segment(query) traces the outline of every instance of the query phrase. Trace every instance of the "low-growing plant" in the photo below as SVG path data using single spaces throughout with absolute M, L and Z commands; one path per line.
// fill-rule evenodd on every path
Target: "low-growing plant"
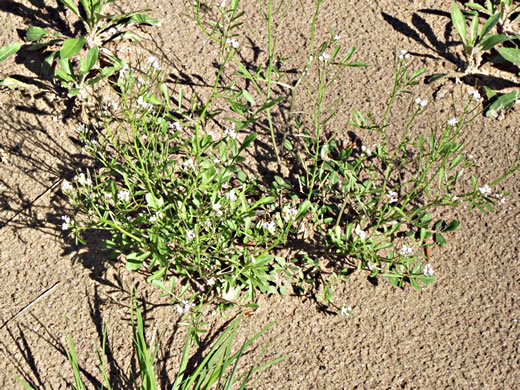
M 215 388 L 222 389 L 229 389 L 236 385 L 243 390 L 254 377 L 270 366 L 286 359 L 287 355 L 279 357 L 262 364 L 258 364 L 269 343 L 265 344 L 256 360 L 249 369 L 239 375 L 239 365 L 244 354 L 252 344 L 266 333 L 274 325 L 273 321 L 253 336 L 249 338 L 237 349 L 235 343 L 235 337 L 240 328 L 240 322 L 245 315 L 241 314 L 227 326 L 198 363 L 192 369 L 188 368 L 192 348 L 199 344 L 197 334 L 202 331 L 199 313 L 193 324 L 189 326 L 178 371 L 174 378 L 172 390 L 195 390 Z M 129 389 L 150 390 L 160 389 L 160 384 L 169 378 L 159 378 L 156 366 L 157 358 L 160 346 L 160 339 L 148 344 L 145 334 L 145 324 L 137 300 L 136 292 L 134 290 L 131 300 L 131 338 L 135 356 L 138 364 L 138 372 L 131 372 L 132 383 Z M 88 387 L 83 378 L 83 369 L 78 359 L 75 346 L 72 338 L 69 333 L 66 337 L 65 351 L 74 376 L 74 383 L 71 387 L 75 390 L 84 390 Z M 98 359 L 102 386 L 108 390 L 114 389 L 112 385 L 115 378 L 111 378 L 107 365 L 106 342 L 109 328 L 105 325 L 101 344 L 101 348 L 97 347 L 96 351 Z M 34 388 L 22 378 L 17 378 L 26 390 L 34 390 Z
M 331 302 L 335 287 L 355 268 L 368 270 L 371 276 L 381 275 L 398 287 L 408 282 L 417 289 L 435 279 L 427 248 L 435 244 L 446 245 L 446 233 L 458 228 L 458 221 L 433 220 L 438 209 L 463 204 L 485 210 L 503 199 L 504 193 L 491 194 L 491 188 L 520 168 L 518 156 L 503 175 L 484 184 L 479 181 L 475 166 L 465 151 L 464 135 L 476 109 L 471 103 L 480 96 L 473 90 L 462 113 L 427 134 L 415 134 L 413 124 L 427 109 L 427 102 L 419 97 L 412 101 L 406 116 L 392 117 L 394 102 L 411 93 L 425 69 L 414 70 L 405 52 L 396 59 L 394 85 L 382 119 L 356 111 L 351 126 L 376 134 L 380 141 L 376 146 L 343 145 L 330 125 L 341 99 L 328 102 L 328 92 L 343 68 L 365 64 L 350 61 L 354 48 L 342 56 L 339 35 L 332 31 L 328 41 L 315 45 L 316 20 L 321 2 L 317 2 L 311 25 L 310 53 L 301 71 L 291 81 L 275 64 L 276 53 L 272 28 L 271 2 L 267 3 L 268 61 L 253 72 L 241 62 L 237 30 L 242 15 L 235 0 L 228 7 L 224 2 L 217 5 L 217 18 L 204 19 L 199 2 L 187 4 L 189 13 L 206 34 L 222 48 L 211 95 L 204 101 L 194 98 L 186 110 L 182 89 L 178 91 L 176 106 L 157 69 L 142 70 L 146 79 L 136 79 L 131 69 L 120 70 L 117 85 L 121 100 L 116 113 L 105 117 L 105 126 L 80 126 L 80 135 L 86 150 L 102 167 L 78 174 L 73 183 L 65 182 L 62 187 L 75 208 L 75 217 L 64 216 L 63 230 L 71 229 L 79 241 L 85 229 L 105 229 L 113 236 L 103 245 L 124 259 L 129 270 L 149 269 L 149 281 L 170 294 L 181 310 L 199 301 L 215 301 L 222 305 L 253 301 L 256 293 L 287 293 L 291 284 L 301 291 L 320 287 L 324 303 Z M 254 145 L 257 135 L 249 129 L 254 126 L 268 129 L 278 169 L 270 173 L 272 183 L 264 182 L 242 155 Z M 282 125 L 283 139 L 278 138 L 272 113 L 285 101 L 290 101 L 289 121 Z M 299 87 L 314 100 L 306 112 L 296 111 L 294 102 L 299 96 Z M 310 248 L 290 252 L 299 236 L 309 242 Z M 404 120 L 403 134 L 389 134 L 392 124 Z M 324 270 L 322 259 L 334 260 L 334 270 Z M 219 123 L 224 135 L 214 135 L 213 124 Z M 274 84 L 289 92 L 275 94 Z M 234 64 L 235 74 L 223 74 Z
M 73 0 L 59 0 L 82 21 L 83 36 L 67 36 L 60 32 L 47 30 L 37 26 L 29 26 L 24 39 L 28 44 L 28 50 L 42 51 L 45 56 L 42 65 L 42 73 L 44 77 L 58 80 L 61 86 L 67 90 L 70 97 L 78 96 L 84 100 L 89 96 L 85 87 L 93 85 L 121 69 L 125 64 L 104 47 L 107 43 L 123 39 L 134 41 L 142 38 L 137 34 L 124 28 L 134 25 L 156 25 L 159 21 L 143 13 L 149 10 L 140 10 L 121 14 L 111 15 L 106 12 L 106 6 L 117 0 L 79 0 L 79 7 Z

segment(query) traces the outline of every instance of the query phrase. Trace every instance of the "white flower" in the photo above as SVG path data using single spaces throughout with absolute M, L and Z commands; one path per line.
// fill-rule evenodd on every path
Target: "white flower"
M 236 130 L 235 132 L 234 128 L 228 128 L 224 131 L 224 135 L 230 138 L 235 139 L 236 139 L 237 135 Z
M 185 171 L 187 171 L 189 167 L 190 168 L 193 170 L 195 170 L 195 168 L 193 160 L 191 158 L 186 160 L 182 163 L 182 170 Z
M 366 154 L 367 156 L 371 156 L 372 152 L 371 149 L 370 149 L 364 145 L 362 145 L 361 148 L 362 152 Z
M 298 210 L 295 208 L 290 207 L 286 209 L 283 217 L 285 222 L 289 222 L 291 220 L 295 220 L 298 213 Z
M 118 190 L 118 197 L 121 201 L 128 202 L 130 198 L 130 194 L 129 191 L 124 190 L 120 190 L 119 192 Z
M 459 199 L 458 196 L 454 195 L 451 199 L 451 201 L 455 202 L 456 201 Z
M 226 5 L 226 0 L 222 0 L 222 1 L 219 6 L 222 8 L 224 8 Z
M 407 59 L 411 56 L 410 55 L 407 51 L 406 49 L 402 49 L 398 57 L 398 58 L 402 60 L 403 59 Z
M 234 38 L 229 38 L 227 39 L 226 40 L 226 45 L 231 46 L 236 49 L 237 48 L 239 44 L 237 40 Z
M 85 124 L 81 123 L 79 123 L 76 127 L 75 131 L 80 134 L 83 134 L 81 133 L 85 132 L 86 128 Z
M 427 104 L 428 103 L 427 100 L 424 100 L 419 97 L 415 99 L 415 103 L 419 106 L 421 107 L 425 107 Z
M 336 34 L 333 39 L 333 40 L 338 41 L 340 39 L 340 35 L 338 34 Z
M 412 254 L 413 250 L 412 248 L 405 245 L 403 245 L 401 249 L 400 254 L 406 257 L 408 257 Z
M 423 274 L 426 276 L 433 276 L 434 272 L 432 267 L 429 263 L 425 265 L 423 269 Z
M 319 61 L 323 62 L 324 61 L 328 61 L 326 60 L 330 59 L 330 55 L 326 53 L 324 53 L 318 57 Z
M 162 218 L 163 217 L 163 213 L 162 215 L 161 211 L 156 212 L 156 213 L 149 217 L 149 221 L 153 223 L 154 222 Z
M 60 218 L 64 221 L 62 225 L 62 230 L 64 231 L 68 230 L 74 225 L 74 221 L 68 216 L 65 215 Z
M 84 173 L 80 173 L 80 174 L 75 176 L 74 179 L 76 181 L 81 185 L 86 185 L 90 186 L 92 183 L 91 179 L 86 177 Z
M 218 201 L 217 203 L 213 204 L 212 205 L 213 212 L 214 210 L 218 216 L 222 215 L 224 213 L 221 211 L 221 207 L 222 207 Z
M 148 59 L 148 61 L 155 70 L 161 70 L 161 68 L 159 64 L 158 59 L 154 56 L 149 56 Z
M 61 190 L 64 192 L 72 190 L 74 188 L 72 184 L 66 180 L 64 180 L 61 187 Z
M 207 280 L 206 284 L 210 286 L 213 286 L 215 284 L 215 280 L 213 277 L 211 278 L 208 280 Z
M 272 234 L 274 234 L 276 230 L 276 225 L 274 221 L 270 221 L 272 222 L 264 222 L 262 223 L 262 227 L 267 230 Z
M 447 121 L 448 125 L 452 126 L 456 126 L 458 123 L 458 119 L 455 117 L 454 117 Z
M 227 198 L 231 201 L 236 201 L 237 199 L 237 197 L 234 191 L 235 190 L 232 190 L 225 194 L 226 198 Z
M 220 159 L 216 158 L 214 158 L 213 161 L 216 165 L 217 164 L 221 163 Z
M 359 225 L 355 227 L 354 233 L 359 236 L 361 240 L 365 240 L 367 236 L 366 232 L 361 229 Z
M 186 241 L 189 242 L 193 239 L 195 238 L 195 234 L 193 230 L 188 230 L 186 233 Z
M 105 199 L 109 200 L 112 199 L 112 194 L 110 193 L 104 193 L 104 195 L 103 195 Z
M 487 184 L 482 187 L 480 187 L 478 188 L 479 192 L 483 195 L 490 194 L 491 192 L 491 188 Z
M 481 100 L 481 96 L 479 92 L 478 91 L 473 89 L 469 89 L 468 92 L 472 97 L 473 99 L 478 101 Z
M 153 105 L 149 103 L 144 101 L 143 96 L 139 96 L 137 100 L 137 105 L 142 108 L 147 109 L 151 108 L 152 106 Z
M 390 190 L 386 195 L 387 198 L 389 198 L 389 202 L 390 204 L 395 203 L 398 201 L 398 196 L 397 192 L 393 191 Z
M 176 121 L 172 123 L 170 122 L 168 125 L 168 129 L 172 130 L 174 126 L 176 130 L 179 131 L 182 129 L 182 125 L 177 121 Z
M 341 309 L 340 315 L 342 316 L 349 315 L 351 314 L 352 308 L 351 306 L 347 306 L 343 305 Z

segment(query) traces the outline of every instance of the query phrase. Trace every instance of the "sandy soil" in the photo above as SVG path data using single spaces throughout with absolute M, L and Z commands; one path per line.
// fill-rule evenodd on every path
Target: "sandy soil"
M 259 310 L 244 320 L 241 338 L 254 334 L 271 321 L 278 321 L 268 334 L 272 340 L 265 359 L 290 353 L 290 358 L 266 371 L 251 388 L 268 389 L 343 389 L 365 388 L 442 389 L 515 389 L 520 381 L 520 313 L 518 287 L 520 280 L 520 184 L 518 174 L 501 183 L 511 193 L 495 213 L 483 214 L 462 209 L 454 211 L 462 227 L 449 237 L 449 247 L 432 251 L 432 263 L 439 281 L 418 293 L 409 286 L 398 290 L 382 279 L 375 286 L 357 272 L 337 293 L 337 303 L 352 306 L 354 317 L 344 317 L 321 310 L 311 299 L 294 296 L 259 298 Z M 132 357 L 128 308 L 129 292 L 135 283 L 139 283 L 148 335 L 161 334 L 163 342 L 159 365 L 164 389 L 173 376 L 180 357 L 186 329 L 178 324 L 178 315 L 154 289 L 146 286 L 143 275 L 129 274 L 118 263 L 112 262 L 97 247 L 100 237 L 88 237 L 88 246 L 75 246 L 59 229 L 60 217 L 67 210 L 58 186 L 61 179 L 71 177 L 82 162 L 74 129 L 78 121 L 63 115 L 64 105 L 49 92 L 1 90 L 0 95 L 0 205 L 0 389 L 21 388 L 14 377 L 21 377 L 38 389 L 67 388 L 73 379 L 63 347 L 68 330 L 72 335 L 90 388 L 98 388 L 100 377 L 94 345 L 100 342 L 104 321 L 109 323 L 110 372 L 116 382 L 115 388 L 127 388 L 131 369 L 136 363 Z M 408 49 L 418 65 L 425 64 L 431 73 L 455 69 L 461 53 L 448 19 L 449 1 L 332 1 L 326 1 L 320 14 L 318 35 L 323 38 L 333 26 L 346 46 L 357 46 L 356 59 L 371 64 L 369 68 L 348 70 L 338 81 L 334 91 L 345 96 L 334 125 L 346 133 L 352 110 L 381 113 L 391 88 L 393 56 L 402 49 Z M 192 79 L 213 77 L 208 59 L 216 50 L 183 14 L 180 0 L 157 0 L 153 2 L 138 1 L 131 8 L 146 4 L 163 25 L 152 30 L 154 39 L 141 46 L 142 53 L 154 53 L 173 74 L 188 74 Z M 519 113 L 517 109 L 500 121 L 479 117 L 473 124 L 469 151 L 481 166 L 482 179 L 503 171 L 505 158 L 511 157 L 519 137 Z M 0 6 L 0 46 L 20 40 L 19 35 L 33 22 L 60 23 L 56 2 L 39 0 L 1 1 Z M 279 47 L 283 55 L 291 58 L 288 66 L 302 67 L 309 33 L 307 16 L 312 10 L 312 1 L 288 0 L 285 19 L 279 26 Z M 261 46 L 265 35 L 259 1 L 243 2 L 248 15 L 243 47 L 245 55 L 252 55 L 247 38 Z M 0 78 L 14 74 L 34 78 L 37 65 L 29 53 L 22 52 L 0 65 Z M 430 106 L 418 128 L 434 126 L 454 116 L 451 96 Z M 208 315 L 210 324 L 207 342 L 221 329 L 224 321 Z M 414 92 L 432 102 L 436 86 L 421 85 Z M 243 360 L 247 364 L 256 357 L 250 353 Z

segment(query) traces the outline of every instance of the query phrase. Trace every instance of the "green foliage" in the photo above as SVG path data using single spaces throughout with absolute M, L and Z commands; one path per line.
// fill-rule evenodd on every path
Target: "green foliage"
M 242 390 L 254 375 L 287 358 L 287 354 L 265 363 L 257 365 L 269 343 L 265 344 L 257 359 L 246 372 L 238 376 L 237 371 L 242 357 L 249 347 L 261 337 L 273 326 L 274 322 L 269 324 L 252 337 L 246 340 L 238 350 L 234 353 L 235 339 L 243 313 L 227 326 L 211 346 L 208 352 L 204 355 L 202 361 L 189 372 L 188 365 L 192 347 L 198 344 L 197 332 L 201 331 L 200 317 L 189 327 L 178 372 L 174 379 L 172 390 L 209 389 L 216 385 L 222 389 L 229 389 L 238 384 Z M 138 372 L 132 373 L 133 383 L 131 389 L 142 390 L 157 390 L 161 381 L 156 369 L 156 356 L 160 344 L 160 340 L 153 345 L 148 344 L 145 334 L 145 324 L 137 300 L 136 291 L 132 296 L 130 309 L 131 313 L 132 341 L 138 365 Z M 88 388 L 83 378 L 81 365 L 78 360 L 72 336 L 67 334 L 65 351 L 74 376 L 73 390 L 83 390 Z M 106 361 L 107 357 L 105 348 L 108 329 L 105 325 L 101 349 L 96 349 L 104 388 L 108 390 L 112 389 L 110 376 L 107 370 Z M 17 378 L 26 390 L 35 390 L 23 378 Z

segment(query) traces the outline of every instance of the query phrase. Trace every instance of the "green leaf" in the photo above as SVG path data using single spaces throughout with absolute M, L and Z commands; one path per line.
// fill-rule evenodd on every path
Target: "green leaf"
M 30 26 L 27 31 L 25 38 L 25 41 L 30 42 L 32 42 L 37 41 L 44 37 L 47 33 L 43 28 L 35 26 Z
M 254 132 L 246 136 L 246 137 L 242 143 L 239 150 L 239 153 L 251 145 L 252 142 L 256 139 L 257 135 L 258 134 Z
M 84 75 L 88 74 L 88 73 L 93 67 L 96 64 L 98 57 L 99 50 L 97 46 L 92 47 L 88 52 L 85 60 L 81 59 L 80 64 L 80 73 Z
M 482 5 L 476 3 L 470 2 L 464 4 L 470 8 L 472 8 L 482 12 L 487 13 L 486 7 L 485 9 Z
M 155 210 L 159 210 L 163 205 L 164 204 L 164 200 L 160 197 L 161 198 L 156 198 L 153 194 L 149 193 L 148 192 L 145 196 L 146 201 L 148 206 L 149 207 Z
M 256 105 L 254 98 L 253 98 L 247 90 L 242 90 L 242 94 L 247 101 L 252 105 Z
M 487 51 L 491 49 L 495 46 L 506 41 L 512 39 L 506 35 L 502 34 L 496 34 L 494 35 L 490 35 L 483 39 L 482 41 L 479 45 L 482 51 Z
M 460 223 L 461 222 L 457 220 L 453 220 L 445 227 L 443 231 L 448 232 L 454 231 L 459 227 Z
M 517 65 L 520 65 L 520 50 L 515 48 L 508 48 L 502 47 L 497 49 L 500 55 L 506 60 Z
M 500 13 L 496 13 L 496 14 L 492 16 L 485 22 L 479 35 L 479 41 L 483 39 L 499 21 L 500 19 L 501 14 Z
M 130 271 L 135 271 L 139 270 L 143 263 L 149 256 L 151 254 L 150 250 L 140 254 L 139 252 L 130 253 L 130 254 L 126 256 L 126 269 Z
M 9 78 L 9 77 L 5 79 L 0 81 L 0 86 L 4 86 L 12 90 L 17 88 L 20 87 L 26 88 L 30 88 L 31 87 L 27 84 L 13 78 Z
M 478 15 L 474 15 L 471 22 L 470 26 L 469 35 L 469 40 L 470 44 L 468 44 L 472 47 L 474 47 L 476 43 L 478 35 L 478 30 L 479 24 Z
M 10 56 L 14 54 L 21 48 L 22 44 L 20 43 L 14 43 L 0 48 L 0 62 L 4 61 L 6 59 Z
M 282 96 L 275 99 L 273 99 L 265 103 L 256 113 L 258 113 L 264 110 L 268 109 L 273 106 L 285 99 L 286 98 Z
M 61 79 L 62 81 L 71 82 L 75 82 L 75 79 L 64 70 L 60 68 L 59 68 L 55 70 L 55 75 Z
M 506 111 L 512 107 L 516 102 L 516 101 L 520 99 L 520 91 L 513 91 L 497 98 L 495 102 L 491 104 L 486 112 L 486 117 L 497 118 L 500 112 Z
M 78 17 L 80 16 L 79 12 L 76 6 L 72 0 L 60 0 L 63 4 L 73 11 Z
M 85 37 L 81 37 L 79 38 L 70 38 L 64 41 L 63 45 L 60 51 L 60 58 L 63 59 L 67 59 L 79 53 L 83 47 L 83 46 L 85 42 Z
M 155 25 L 159 23 L 158 19 L 152 18 L 145 14 L 137 14 L 130 17 L 128 24 L 140 24 Z
M 443 247 L 447 245 L 447 242 L 443 235 L 440 233 L 435 233 L 434 235 L 434 239 L 436 243 Z
M 463 154 L 459 154 L 451 163 L 449 167 L 450 170 L 454 168 L 464 159 L 464 155 Z
M 466 23 L 465 18 L 463 14 L 460 10 L 455 3 L 452 3 L 451 12 L 451 18 L 453 25 L 454 25 L 457 32 L 461 38 L 463 43 L 463 44 L 467 46 L 466 31 Z

